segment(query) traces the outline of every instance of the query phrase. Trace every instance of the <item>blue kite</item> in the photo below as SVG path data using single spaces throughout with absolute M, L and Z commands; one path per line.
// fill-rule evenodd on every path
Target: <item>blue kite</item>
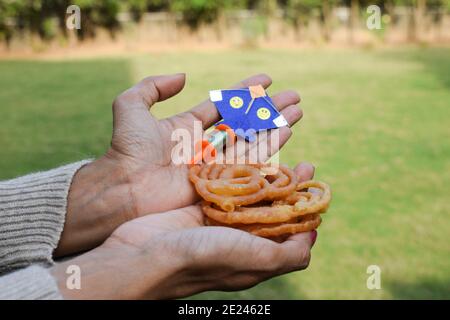
M 264 89 L 261 85 L 259 85 L 241 89 L 223 90 L 213 90 L 209 92 L 210 99 L 215 105 L 223 119 L 219 124 L 224 124 L 231 128 L 235 134 L 251 142 L 255 140 L 257 131 L 272 129 L 289 125 L 285 118 L 279 113 L 272 100 L 266 93 Z

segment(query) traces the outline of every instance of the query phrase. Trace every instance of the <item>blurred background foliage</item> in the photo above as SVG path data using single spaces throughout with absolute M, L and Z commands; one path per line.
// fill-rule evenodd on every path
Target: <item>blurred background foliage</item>
M 385 15 L 392 15 L 394 7 L 402 6 L 411 12 L 410 31 L 410 39 L 414 40 L 414 28 L 427 10 L 434 10 L 439 13 L 444 14 L 450 12 L 450 0 L 323 0 L 218 0 L 214 1 L 206 0 L 68 0 L 0 0 L 0 41 L 9 42 L 14 35 L 19 37 L 25 32 L 38 36 L 44 40 L 50 40 L 59 35 L 67 38 L 67 30 L 65 26 L 66 16 L 66 8 L 72 4 L 78 5 L 83 15 L 82 28 L 76 32 L 79 40 L 95 37 L 98 28 L 106 28 L 113 38 L 121 26 L 119 12 L 128 12 L 134 21 L 139 22 L 146 12 L 166 12 L 180 17 L 182 23 L 194 30 L 203 24 L 211 24 L 217 21 L 228 11 L 247 10 L 254 10 L 259 16 L 267 18 L 279 13 L 298 30 L 312 17 L 318 18 L 322 25 L 323 38 L 328 41 L 330 30 L 330 15 L 334 7 L 348 7 L 350 12 L 349 23 L 350 27 L 356 26 L 359 17 L 364 13 L 363 9 L 369 5 L 374 4 L 379 5 Z M 440 14 L 436 14 L 435 20 L 440 20 Z

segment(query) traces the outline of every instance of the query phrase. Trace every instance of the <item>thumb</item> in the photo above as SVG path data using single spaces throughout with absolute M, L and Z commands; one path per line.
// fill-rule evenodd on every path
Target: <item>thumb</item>
M 147 104 L 147 107 L 151 107 L 155 103 L 159 101 L 163 101 L 175 95 L 180 92 L 183 88 L 185 84 L 185 73 L 176 73 L 178 74 L 169 75 L 151 76 L 144 79 L 140 82 L 134 87 L 138 94 L 141 95 L 144 100 Z
M 165 100 L 175 95 L 181 91 L 185 84 L 185 73 L 177 73 L 179 74 L 168 75 L 152 76 L 145 78 L 136 85 L 119 95 L 115 100 L 113 104 L 113 109 L 114 117 L 122 117 L 126 115 L 128 110 L 135 110 L 148 112 L 148 109 L 157 102 Z
M 282 269 L 287 269 L 287 271 L 291 271 L 300 270 L 307 268 L 309 264 L 311 256 L 311 249 L 316 239 L 317 233 L 314 229 L 314 231 L 301 233 L 293 235 L 280 245 L 281 257 L 281 262 L 284 268 Z

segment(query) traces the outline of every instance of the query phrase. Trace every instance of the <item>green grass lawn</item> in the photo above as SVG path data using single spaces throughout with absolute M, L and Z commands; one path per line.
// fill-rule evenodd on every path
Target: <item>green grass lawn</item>
M 2 120 L 0 130 L 0 180 L 36 170 L 44 170 L 65 163 L 99 155 L 108 147 L 111 131 L 111 102 L 116 95 L 143 76 L 184 71 L 188 73 L 188 84 L 181 95 L 153 109 L 156 115 L 164 116 L 183 110 L 206 97 L 209 89 L 224 87 L 250 74 L 268 72 L 274 80 L 270 93 L 285 89 L 296 89 L 301 93 L 304 118 L 294 130 L 294 135 L 281 154 L 281 160 L 291 165 L 306 160 L 316 164 L 316 177 L 330 183 L 334 193 L 331 209 L 324 217 L 309 269 L 270 280 L 249 290 L 232 293 L 209 292 L 196 297 L 205 298 L 285 298 L 289 299 L 346 298 L 450 298 L 450 125 L 450 49 L 405 49 L 376 51 L 322 50 L 288 51 L 248 51 L 196 52 L 132 56 L 115 59 L 56 61 L 0 61 L 0 104 Z M 366 268 L 374 263 L 382 269 L 381 290 L 367 290 L 366 285 Z

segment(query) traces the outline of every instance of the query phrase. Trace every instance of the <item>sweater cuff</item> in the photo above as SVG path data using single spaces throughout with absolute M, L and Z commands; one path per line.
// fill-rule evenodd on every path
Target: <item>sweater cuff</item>
M 63 299 L 58 289 L 55 279 L 50 274 L 48 270 L 39 266 L 32 266 L 27 268 L 14 272 L 4 276 L 0 277 L 0 300 L 37 300 L 44 299 L 48 300 Z
M 49 265 L 53 263 L 52 254 L 58 243 L 63 229 L 67 207 L 67 198 L 74 173 L 90 160 L 85 160 L 48 171 L 36 173 L 15 179 L 0 182 L 0 274 L 36 263 Z

